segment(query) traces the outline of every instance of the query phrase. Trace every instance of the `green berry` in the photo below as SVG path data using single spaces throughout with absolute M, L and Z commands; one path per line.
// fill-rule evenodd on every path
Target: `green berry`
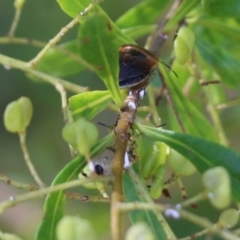
M 22 8 L 25 2 L 25 0 L 15 0 L 14 5 L 15 8 L 20 9 Z
M 204 172 L 203 177 L 203 183 L 205 187 L 208 194 L 209 199 L 213 206 L 219 209 L 221 209 L 229 206 L 231 202 L 231 187 L 230 178 L 228 173 L 226 169 L 220 166 L 208 170 Z
M 29 125 L 32 118 L 33 112 L 33 108 L 32 103 L 30 99 L 26 97 L 22 97 L 18 99 L 18 102 L 20 102 L 22 109 L 23 119 L 24 123 L 23 123 L 26 128 Z
M 56 231 L 57 240 L 76 240 L 83 239 L 96 240 L 97 238 L 93 228 L 92 227 L 89 221 L 86 220 L 76 216 L 64 216 L 59 222 L 57 226 Z
M 79 118 L 77 121 L 66 125 L 63 129 L 62 131 L 62 135 L 65 141 L 69 143 L 71 145 L 82 154 L 85 155 L 89 154 L 90 150 L 90 147 L 97 141 L 98 135 L 98 131 L 96 127 L 93 123 L 89 122 L 83 118 Z
M 195 166 L 188 160 L 176 151 L 172 149 L 171 150 L 168 159 L 169 166 L 170 166 L 173 172 L 179 175 L 181 175 L 188 176 L 193 174 L 196 170 Z
M 232 228 L 238 223 L 239 219 L 239 211 L 235 210 L 237 209 L 229 208 L 231 209 L 227 209 L 222 212 L 219 218 L 219 222 L 223 228 Z
M 142 169 L 142 174 L 143 178 L 147 179 L 151 176 L 155 175 L 156 172 L 159 166 L 165 163 L 167 152 L 167 145 L 161 142 L 155 142 L 152 147 L 151 146 L 147 152 L 147 154 L 143 157 L 147 159 L 144 162 Z
M 32 117 L 33 109 L 31 101 L 26 97 L 21 97 L 19 100 L 9 103 L 6 108 L 4 114 L 4 124 L 7 130 L 14 133 L 19 132 L 24 132 L 29 124 Z
M 131 226 L 128 230 L 126 234 L 125 240 L 138 240 L 142 239 L 147 240 L 155 240 L 155 238 L 153 234 L 147 224 L 143 222 L 139 222 Z
M 178 34 L 174 42 L 174 46 L 175 54 L 176 58 L 179 63 L 180 64 L 184 64 L 190 59 L 192 52 L 192 51 L 194 44 L 195 37 L 193 33 L 188 27 L 184 26 L 179 29 Z

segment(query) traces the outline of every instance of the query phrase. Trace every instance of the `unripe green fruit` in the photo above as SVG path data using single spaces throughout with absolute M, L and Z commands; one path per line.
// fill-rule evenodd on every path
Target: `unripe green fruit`
M 73 123 L 70 123 L 64 126 L 63 130 L 62 131 L 62 135 L 63 139 L 75 149 L 77 148 L 76 137 L 77 139 L 77 126 L 76 122 L 71 122 Z
M 164 184 L 165 175 L 166 171 L 166 169 L 165 165 L 160 165 L 157 170 L 155 175 L 154 180 L 152 183 L 150 190 L 150 195 L 153 199 L 157 199 L 161 196 Z
M 21 9 L 25 2 L 25 0 L 15 0 L 14 5 L 15 8 Z
M 58 240 L 78 240 L 82 239 L 95 240 L 97 239 L 95 232 L 90 223 L 86 220 L 79 217 L 68 216 L 64 216 L 59 222 L 56 229 L 56 235 Z
M 18 102 L 20 102 L 22 108 L 22 112 L 23 116 L 24 126 L 27 127 L 29 125 L 32 118 L 33 112 L 33 108 L 32 103 L 30 99 L 26 97 L 22 97 L 18 99 Z
M 143 178 L 147 179 L 151 176 L 155 175 L 156 172 L 159 166 L 165 163 L 167 151 L 167 145 L 161 142 L 155 142 L 152 147 L 151 146 L 147 152 L 146 156 L 143 157 L 146 158 L 146 159 L 142 168 L 142 174 Z
M 233 227 L 238 223 L 239 219 L 239 211 L 235 210 L 237 209 L 229 208 L 231 209 L 227 209 L 222 212 L 219 218 L 219 222 L 223 228 L 231 228 Z
M 147 240 L 155 240 L 155 238 L 149 227 L 144 222 L 140 222 L 131 226 L 128 230 L 126 234 L 125 240 L 138 240 L 142 239 Z
M 29 124 L 32 117 L 33 111 L 32 103 L 31 102 L 29 98 L 26 97 L 22 97 L 16 101 L 14 101 L 7 105 L 7 106 L 4 113 L 4 124 L 7 130 L 14 133 L 19 132 L 24 132 L 26 128 Z
M 184 26 L 179 29 L 178 34 L 174 42 L 174 46 L 175 54 L 176 58 L 179 63 L 180 64 L 184 64 L 190 59 L 192 51 L 194 44 L 195 37 L 193 33 L 188 27 Z
M 231 201 L 231 191 L 230 178 L 228 173 L 226 169 L 220 166 L 208 170 L 204 172 L 203 177 L 203 183 L 207 191 L 209 199 L 213 206 L 219 209 L 223 208 L 228 207 Z
M 83 118 L 79 118 L 77 121 L 66 125 L 63 129 L 62 131 L 62 135 L 65 141 L 69 143 L 71 145 L 82 154 L 85 155 L 89 154 L 90 150 L 90 148 L 96 140 L 97 142 L 98 135 L 98 131 L 96 127 L 93 123 L 89 122 Z
M 77 150 L 84 155 L 89 154 L 90 150 L 90 147 L 97 141 L 98 137 L 98 130 L 96 126 L 92 123 L 82 118 L 81 118 L 76 122 L 78 123 L 77 132 Z
M 184 157 L 176 151 L 172 149 L 171 150 L 168 159 L 169 166 L 170 166 L 173 172 L 179 175 L 181 175 L 188 176 L 193 174 L 196 170 L 195 166 L 189 161 Z

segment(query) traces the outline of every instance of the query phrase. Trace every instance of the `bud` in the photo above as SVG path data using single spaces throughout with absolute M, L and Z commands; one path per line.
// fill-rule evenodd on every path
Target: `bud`
M 14 5 L 15 8 L 20 9 L 22 8 L 25 3 L 25 0 L 15 0 Z
M 128 230 L 126 234 L 125 240 L 137 240 L 141 239 L 148 240 L 155 240 L 155 238 L 153 234 L 148 226 L 148 225 L 143 222 L 139 222 L 131 226 Z
M 98 135 L 98 131 L 96 127 L 93 123 L 89 122 L 83 118 L 79 118 L 77 121 L 66 125 L 63 129 L 62 132 L 63 139 L 71 145 L 82 154 L 85 155 L 89 154 L 90 150 L 90 147 L 97 141 Z
M 172 171 L 178 175 L 182 175 L 187 176 L 192 175 L 196 170 L 195 166 L 188 160 L 176 151 L 172 149 L 171 150 L 168 159 L 169 166 L 171 167 Z
M 142 174 L 143 178 L 147 179 L 154 175 L 156 172 L 159 166 L 165 163 L 167 152 L 167 145 L 161 142 L 155 142 L 152 147 L 151 146 L 147 152 L 146 156 L 144 156 L 145 160 L 142 169 Z
M 227 209 L 222 212 L 219 218 L 219 222 L 222 227 L 225 228 L 232 228 L 238 223 L 239 219 L 239 211 L 235 210 L 237 209 L 229 208 L 231 209 Z
M 174 46 L 175 54 L 176 58 L 179 63 L 180 64 L 184 64 L 190 59 L 192 52 L 192 51 L 194 44 L 195 37 L 192 31 L 188 27 L 184 26 L 179 29 L 179 30 L 176 38 L 174 42 Z
M 153 199 L 157 199 L 161 196 L 164 185 L 164 181 L 165 177 L 166 169 L 165 165 L 160 165 L 158 168 L 154 177 L 154 181 L 152 183 L 150 190 L 150 195 Z
M 203 177 L 203 183 L 207 191 L 209 199 L 213 206 L 219 209 L 223 208 L 228 207 L 231 201 L 231 191 L 230 178 L 228 173 L 226 169 L 220 166 L 208 170 L 204 172 Z
M 24 132 L 29 124 L 32 117 L 33 109 L 32 104 L 29 98 L 25 97 L 21 97 L 19 100 L 9 103 L 6 108 L 4 114 L 4 124 L 7 130 L 14 133 L 19 132 Z
M 97 240 L 97 237 L 89 221 L 86 220 L 76 216 L 64 216 L 59 222 L 56 229 L 57 240 L 73 240 L 86 239 Z

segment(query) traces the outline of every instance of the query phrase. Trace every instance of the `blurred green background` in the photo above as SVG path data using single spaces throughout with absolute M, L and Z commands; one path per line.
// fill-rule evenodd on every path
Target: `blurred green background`
M 63 126 L 63 116 L 61 110 L 60 96 L 53 86 L 43 83 L 35 82 L 28 79 L 23 72 L 16 70 L 7 70 L 0 65 L 0 172 L 11 178 L 27 183 L 34 183 L 25 165 L 19 144 L 17 135 L 8 133 L 3 126 L 3 111 L 8 103 L 22 96 L 27 96 L 33 101 L 34 113 L 31 125 L 28 130 L 27 142 L 31 157 L 42 179 L 49 185 L 60 170 L 71 158 L 67 145 L 62 141 L 61 130 Z M 28 0 L 23 10 L 16 36 L 44 41 L 46 42 L 57 34 L 59 30 L 71 20 L 59 7 L 56 1 L 43 0 L 39 1 L 33 0 Z M 43 216 L 43 205 L 44 199 L 37 199 L 19 205 L 9 209 L 0 216 L 0 229 L 4 232 L 10 232 L 18 234 L 28 240 L 32 239 L 39 223 Z M 104 203 L 82 203 L 69 199 L 66 213 L 80 216 L 90 219 L 100 239 L 109 239 L 109 205 Z M 239 134 L 236 130 L 240 120 L 240 112 L 239 107 L 233 107 L 221 113 L 223 125 L 230 140 L 230 144 L 234 149 L 239 149 Z M 35 47 L 13 44 L 0 44 L 0 53 L 25 61 L 32 59 L 40 49 Z M 114 21 L 128 9 L 141 1 L 133 0 L 111 1 L 107 0 L 100 5 Z M 13 1 L 5 0 L 0 0 L 0 36 L 7 36 L 14 14 Z M 88 85 L 91 89 L 104 89 L 104 85 L 94 73 L 87 71 L 65 79 L 84 86 Z M 183 237 L 201 229 L 181 220 L 169 220 L 178 237 Z M 196 194 L 201 188 L 198 173 L 190 178 L 184 178 L 185 186 L 190 196 Z M 190 210 L 202 216 L 207 216 L 213 221 L 217 221 L 217 211 L 205 203 L 200 203 L 197 209 Z M 6 200 L 10 196 L 26 192 L 0 182 L 0 201 Z M 113 125 L 116 120 L 116 115 L 110 112 L 101 114 L 94 121 L 102 122 L 108 125 Z M 163 197 L 160 201 L 171 202 L 182 201 L 177 187 L 170 190 L 172 196 L 170 200 Z M 75 39 L 77 32 L 77 26 L 64 36 L 63 41 Z M 229 97 L 239 96 L 240 90 L 228 90 Z M 124 224 L 125 230 L 130 224 L 126 214 Z M 107 133 L 107 129 L 100 126 L 101 136 Z M 80 188 L 75 190 L 84 193 L 90 193 L 84 189 Z M 167 122 L 167 117 L 163 116 L 163 122 Z M 163 99 L 162 109 L 165 104 Z

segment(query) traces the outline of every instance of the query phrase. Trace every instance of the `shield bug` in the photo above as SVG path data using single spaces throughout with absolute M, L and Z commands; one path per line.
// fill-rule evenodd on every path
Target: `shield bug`
M 157 65 L 159 61 L 152 53 L 145 49 L 137 45 L 128 44 L 120 47 L 119 52 L 119 84 L 120 88 L 129 88 L 133 90 L 140 90 L 145 88 L 154 75 L 155 70 Z

